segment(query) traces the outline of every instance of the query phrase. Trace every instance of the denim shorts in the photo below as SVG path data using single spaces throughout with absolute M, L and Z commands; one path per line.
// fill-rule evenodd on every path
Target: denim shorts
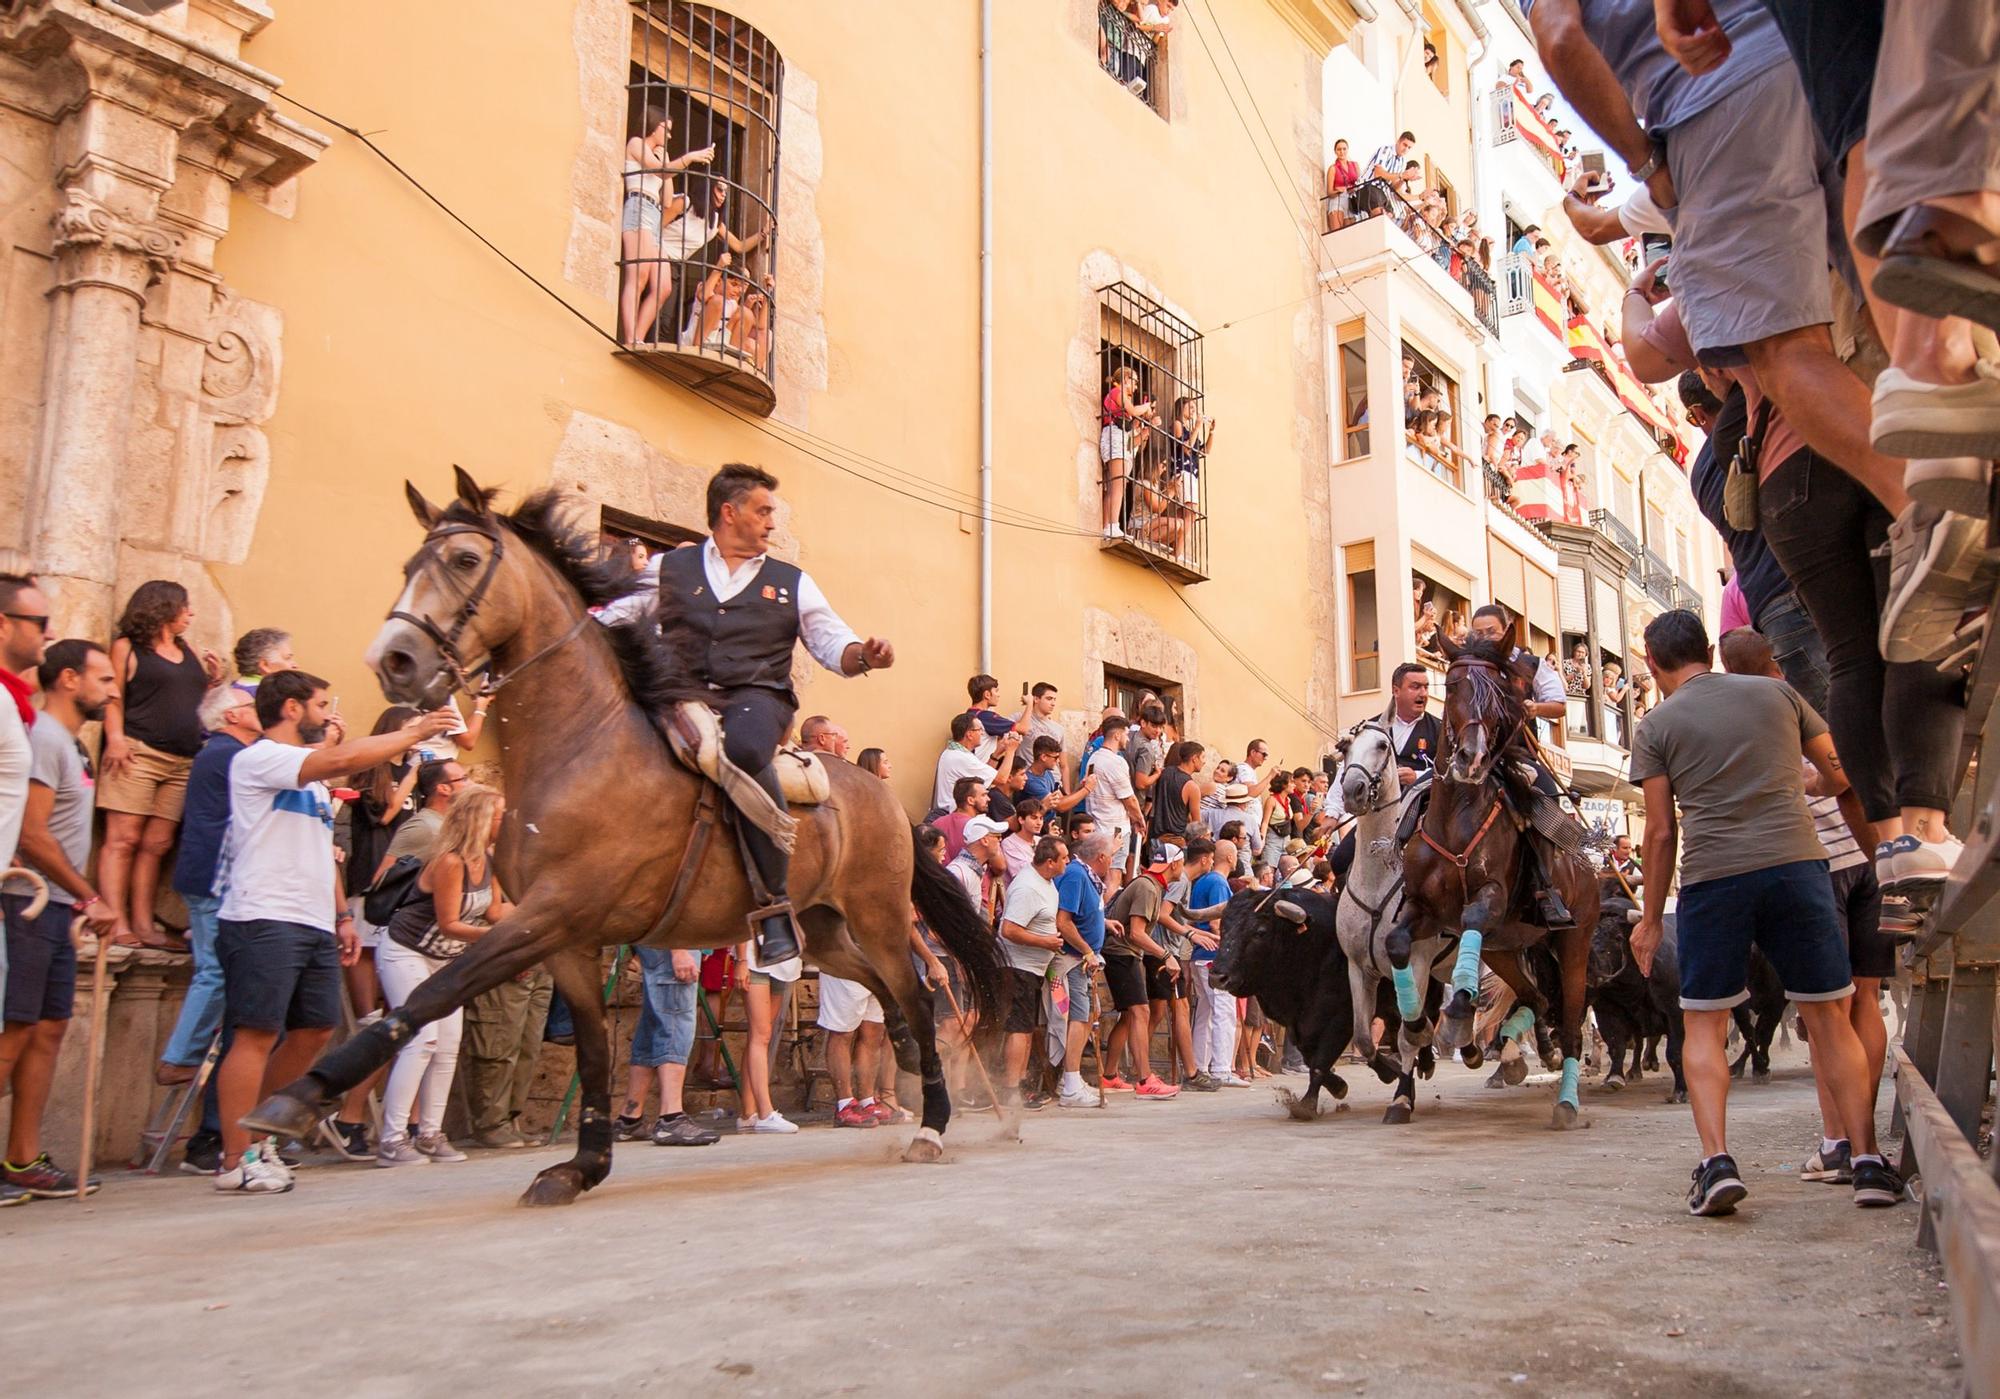
M 1723 1010 L 1747 1001 L 1751 945 L 1762 949 L 1776 971 L 1789 999 L 1796 1001 L 1832 1001 L 1853 994 L 1846 935 L 1835 907 L 1833 887 L 1825 860 L 1794 862 L 1683 886 L 1678 903 L 1677 924 L 1682 1009 Z
M 641 1012 L 632 1040 L 630 1062 L 633 1067 L 655 1068 L 665 1064 L 687 1064 L 694 1040 L 699 989 L 696 981 L 680 982 L 673 976 L 671 951 L 641 946 L 637 950 L 642 968 L 643 999 Z
M 224 974 L 224 1020 L 229 1028 L 268 1031 L 333 1028 L 341 1019 L 342 981 L 335 935 L 317 927 L 277 920 L 256 919 L 243 921 L 220 920 L 216 954 Z
M 50 898 L 40 915 L 30 920 L 22 915 L 32 899 L 27 895 L 0 895 L 0 908 L 4 908 L 6 952 L 5 967 L 4 1021 L 15 1024 L 72 1019 L 78 968 L 69 926 L 76 915 L 73 905 Z

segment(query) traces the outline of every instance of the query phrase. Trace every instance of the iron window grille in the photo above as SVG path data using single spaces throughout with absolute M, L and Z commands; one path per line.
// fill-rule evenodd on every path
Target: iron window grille
M 1132 17 L 1110 0 L 1100 0 L 1098 8 L 1099 38 L 1099 62 L 1104 71 L 1158 114 L 1164 116 L 1166 109 L 1164 100 L 1165 50 L 1154 38 L 1141 30 Z
M 1123 281 L 1100 289 L 1100 485 L 1106 548 L 1150 564 L 1183 582 L 1207 578 L 1207 504 L 1212 498 L 1212 418 L 1205 413 L 1202 334 Z
M 678 381 L 764 415 L 774 407 L 772 381 L 782 291 L 775 278 L 784 62 L 772 41 L 748 23 L 713 6 L 681 0 L 634 0 L 626 121 L 627 149 L 622 164 L 619 338 L 628 353 L 647 355 Z M 669 130 L 662 146 L 652 144 L 663 120 Z

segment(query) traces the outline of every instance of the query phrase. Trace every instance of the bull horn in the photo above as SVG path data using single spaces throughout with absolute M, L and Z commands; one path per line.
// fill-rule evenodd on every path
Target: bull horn
M 1642 921 L 1643 915 L 1642 911 L 1636 908 L 1626 910 L 1625 920 L 1628 925 L 1635 925 Z
M 1298 925 L 1304 925 L 1307 920 L 1307 913 L 1302 907 L 1288 900 L 1281 900 L 1276 903 L 1274 911 L 1280 916 Z

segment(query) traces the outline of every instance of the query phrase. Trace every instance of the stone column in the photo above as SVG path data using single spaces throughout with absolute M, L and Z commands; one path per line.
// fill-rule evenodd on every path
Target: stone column
M 73 186 L 55 220 L 56 282 L 50 293 L 50 330 L 44 380 L 44 420 L 31 475 L 38 488 L 32 500 L 31 554 L 57 601 L 60 632 L 81 624 L 94 634 L 113 607 L 119 531 L 118 486 L 127 449 L 142 313 L 148 289 L 175 259 L 179 239 L 159 226 L 121 217 L 96 198 Z

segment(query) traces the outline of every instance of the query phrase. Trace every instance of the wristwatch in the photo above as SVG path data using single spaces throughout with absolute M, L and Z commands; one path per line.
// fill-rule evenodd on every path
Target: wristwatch
M 1635 180 L 1645 182 L 1662 168 L 1666 157 L 1665 145 L 1654 141 L 1650 146 L 1649 158 L 1641 165 L 1636 167 L 1628 166 L 1628 171 Z

